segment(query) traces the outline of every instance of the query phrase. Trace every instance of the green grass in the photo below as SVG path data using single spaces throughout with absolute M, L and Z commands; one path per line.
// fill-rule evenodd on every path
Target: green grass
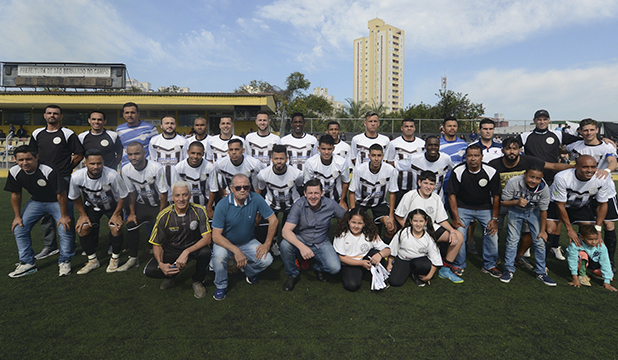
M 288 293 L 281 289 L 286 276 L 279 258 L 262 274 L 259 285 L 248 285 L 241 274 L 231 275 L 228 297 L 222 302 L 213 301 L 213 274 L 209 273 L 206 281 L 208 297 L 195 300 L 191 287 L 192 264 L 180 277 L 175 287 L 167 291 L 159 290 L 160 280 L 146 278 L 140 271 L 149 259 L 144 239 L 140 253 L 141 267 L 124 273 L 107 274 L 107 232 L 103 231 L 99 254 L 102 267 L 82 277 L 74 274 L 86 261 L 78 244 L 72 275 L 58 278 L 57 256 L 38 261 L 39 273 L 18 279 L 10 279 L 7 275 L 18 260 L 16 245 L 9 228 L 13 216 L 7 192 L 1 192 L 0 201 L 5 204 L 0 210 L 4 230 L 1 234 L 0 278 L 2 311 L 0 317 L 0 359 L 86 359 L 118 358 L 135 359 L 154 358 L 177 359 L 208 358 L 277 359 L 368 358 L 395 359 L 448 357 L 453 358 L 576 359 L 612 359 L 617 357 L 615 343 L 618 336 L 618 295 L 601 288 L 599 281 L 594 281 L 593 287 L 576 289 L 567 285 L 570 278 L 566 263 L 550 258 L 548 264 L 552 278 L 558 282 L 558 287 L 551 288 L 534 279 L 531 273 L 519 269 L 509 285 L 480 272 L 481 256 L 469 256 L 463 284 L 454 284 L 436 277 L 426 288 L 417 288 L 410 280 L 402 287 L 372 293 L 368 279 L 357 293 L 344 291 L 338 276 L 325 283 L 318 282 L 311 271 L 303 272 L 295 290 Z M 41 230 L 36 226 L 34 233 L 34 251 L 42 248 Z M 503 260 L 505 233 L 500 232 L 501 256 Z M 477 246 L 482 242 L 477 229 Z

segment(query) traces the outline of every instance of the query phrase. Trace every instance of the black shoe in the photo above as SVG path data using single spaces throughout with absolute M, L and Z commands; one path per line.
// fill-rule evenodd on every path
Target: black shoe
M 427 283 L 420 279 L 416 274 L 412 274 L 412 278 L 417 286 L 422 287 L 424 287 Z
M 318 281 L 322 282 L 326 282 L 328 280 L 327 278 L 327 274 L 324 272 L 315 271 L 316 276 Z
M 292 291 L 299 280 L 299 279 L 289 275 L 283 286 L 284 291 Z

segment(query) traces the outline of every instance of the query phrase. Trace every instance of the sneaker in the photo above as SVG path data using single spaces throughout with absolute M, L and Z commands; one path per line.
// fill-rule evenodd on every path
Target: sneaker
M 8 274 L 9 277 L 13 278 L 17 278 L 35 273 L 37 270 L 36 265 L 19 263 L 14 271 Z
M 53 248 L 48 246 L 44 246 L 44 247 L 40 253 L 35 255 L 34 258 L 37 260 L 43 259 L 48 257 L 51 256 L 55 255 L 59 253 L 59 249 L 57 248 Z
M 483 268 L 480 270 L 484 273 L 486 273 L 490 275 L 495 278 L 500 278 L 502 274 L 496 267 L 494 267 L 489 269 Z
M 456 275 L 459 277 L 463 276 L 464 270 L 463 268 L 455 267 L 451 267 L 451 271 Z
M 531 257 L 531 252 L 529 247 L 524 254 L 523 255 L 523 256 L 528 258 Z
M 273 256 L 280 256 L 280 250 L 279 246 L 276 241 L 275 243 L 273 240 L 273 243 L 270 250 L 271 250 Z
M 136 257 L 129 257 L 127 261 L 121 266 L 116 269 L 116 272 L 124 272 L 131 268 L 139 266 L 139 259 Z
M 213 295 L 213 298 L 218 301 L 225 299 L 227 289 L 216 289 Z
M 438 276 L 443 279 L 447 279 L 451 281 L 456 284 L 465 282 L 464 281 L 464 280 L 459 277 L 452 272 L 450 268 L 444 266 L 442 267 L 441 267 L 438 273 Z
M 314 271 L 314 272 L 316 275 L 317 280 L 321 282 L 324 282 L 328 281 L 327 275 L 328 274 L 324 272 Z
M 97 258 L 91 260 L 89 260 L 84 267 L 83 267 L 76 273 L 79 275 L 81 275 L 86 274 L 95 269 L 100 267 L 100 264 Z
M 478 255 L 478 251 L 477 251 L 475 242 L 471 241 L 473 242 L 467 242 L 466 247 L 466 249 L 467 253 L 471 254 Z
M 251 284 L 255 284 L 259 282 L 259 279 L 257 275 L 255 276 L 251 276 L 253 277 L 246 276 L 246 279 L 247 283 Z
M 60 277 L 64 276 L 68 276 L 71 272 L 71 266 L 70 262 L 62 262 L 60 263 L 59 264 L 59 275 Z
M 590 279 L 587 275 L 583 276 L 579 275 L 581 276 L 578 276 L 579 281 L 581 285 L 586 286 L 591 286 Z
M 160 288 L 161 290 L 165 290 L 169 289 L 174 286 L 176 278 L 176 276 L 171 276 L 173 277 L 166 277 L 162 282 L 160 286 Z
M 537 280 L 542 281 L 545 285 L 550 286 L 555 286 L 558 284 L 553 280 L 546 274 L 537 274 L 536 277 Z
M 603 276 L 601 269 L 595 269 L 593 270 L 588 270 L 588 272 L 592 278 L 599 280 L 603 280 L 604 279 Z
M 504 283 L 509 283 L 512 279 L 514 275 L 511 271 L 507 270 L 505 270 L 500 277 L 499 280 Z
M 417 286 L 422 287 L 424 287 L 427 283 L 420 279 L 416 274 L 412 274 L 412 278 Z
M 532 271 L 534 270 L 534 266 L 527 261 L 524 256 L 521 256 L 515 260 L 515 265 L 527 270 Z
M 299 280 L 299 278 L 296 278 L 292 276 L 288 276 L 288 277 L 283 286 L 284 291 L 292 291 Z
M 117 271 L 118 269 L 119 262 L 119 258 L 111 258 L 108 266 L 106 270 L 107 273 L 112 273 Z
M 194 282 L 193 281 L 192 286 L 194 293 L 194 297 L 198 299 L 204 298 L 206 294 L 206 290 L 202 282 Z
M 566 260 L 562 252 L 562 250 L 561 246 L 557 246 L 559 247 L 553 247 L 550 249 L 550 253 L 551 253 L 554 255 L 556 259 L 561 260 Z

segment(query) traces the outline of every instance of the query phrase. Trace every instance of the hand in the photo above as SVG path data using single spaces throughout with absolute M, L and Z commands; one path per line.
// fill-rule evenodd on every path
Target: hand
M 188 261 L 189 253 L 187 250 L 184 250 L 176 260 L 176 265 L 179 270 L 183 270 L 186 266 Z
M 15 227 L 19 225 L 19 226 L 23 228 L 24 227 L 23 222 L 21 216 L 16 216 L 12 222 L 11 231 L 14 232 Z
M 457 234 L 454 232 L 459 230 L 454 230 L 449 233 L 449 244 L 452 245 L 457 245 L 459 241 L 458 240 Z
M 211 207 L 207 207 L 206 210 L 207 215 L 209 219 L 213 219 L 214 213 L 214 209 Z
M 64 215 L 63 217 L 62 215 L 57 224 L 57 225 L 59 229 L 61 224 L 62 226 L 63 224 L 65 231 L 70 231 L 72 224 L 72 222 L 69 216 L 68 215 Z
M 383 217 L 381 218 L 386 228 L 387 232 L 392 233 L 394 233 L 396 229 L 395 222 L 394 218 L 390 216 L 386 217 Z
M 523 195 L 518 199 L 518 206 L 522 207 L 526 207 L 527 203 L 528 205 L 528 200 L 525 199 Z
M 368 260 L 363 259 L 362 261 L 361 259 L 361 266 L 367 270 L 370 270 L 372 265 L 370 264 L 372 263 Z
M 158 265 L 161 270 L 166 276 L 170 276 L 176 274 L 178 274 L 180 270 L 179 271 L 178 267 L 171 267 L 172 264 L 164 263 L 159 263 L 159 265 Z
M 133 222 L 134 223 L 137 225 L 137 218 L 135 213 L 131 213 L 133 214 L 129 214 L 126 219 L 126 222 L 129 223 Z
M 370 261 L 372 265 L 376 265 L 380 263 L 380 262 L 383 258 L 379 252 L 378 252 L 371 257 Z
M 496 235 L 497 235 L 498 232 L 497 221 L 493 219 L 491 219 L 488 224 L 487 226 L 487 230 L 491 236 Z
M 236 260 L 236 265 L 239 269 L 241 268 L 245 268 L 247 264 L 247 260 L 244 254 L 238 249 L 234 252 L 235 262 Z
M 452 226 L 456 231 L 459 228 L 464 228 L 463 224 L 459 218 L 452 220 Z
M 616 292 L 618 290 L 612 286 L 613 285 L 607 283 L 603 283 L 602 287 L 608 290 Z
M 545 242 L 549 241 L 548 240 L 548 235 L 546 231 L 542 231 L 538 233 L 537 240 L 541 239 Z
M 608 177 L 610 173 L 606 171 L 603 169 L 597 169 L 595 173 L 595 177 L 599 178 L 600 179 L 604 179 Z
M 119 232 L 124 223 L 121 216 L 118 214 L 113 214 L 109 220 L 108 224 L 110 227 L 110 229 L 114 225 Z
M 83 226 L 86 225 L 90 226 L 91 225 L 89 217 L 86 215 L 81 215 L 76 224 L 76 230 L 78 233 L 82 231 Z
M 265 244 L 261 244 L 257 246 L 256 251 L 256 256 L 257 260 L 261 260 L 261 259 L 266 257 L 270 248 L 271 247 Z
M 581 285 L 578 278 L 574 276 L 573 281 L 572 281 L 568 283 L 570 285 L 578 288 L 582 286 Z
M 389 273 L 389 275 L 392 269 L 393 265 L 392 260 L 389 264 L 388 262 L 386 269 Z
M 578 236 L 576 232 L 571 228 L 572 229 L 567 230 L 567 232 L 569 240 L 569 245 L 571 242 L 575 243 L 576 246 L 581 246 L 581 241 Z
M 430 283 L 428 282 L 432 279 L 431 278 L 427 273 L 426 275 L 419 275 L 419 279 L 420 279 L 425 282 Z
M 301 255 L 303 259 L 308 260 L 314 257 L 315 256 L 313 252 L 310 248 L 303 244 L 299 249 Z
M 347 211 L 348 211 L 348 207 L 346 203 L 343 198 L 342 198 L 340 202 L 339 201 L 339 205 Z

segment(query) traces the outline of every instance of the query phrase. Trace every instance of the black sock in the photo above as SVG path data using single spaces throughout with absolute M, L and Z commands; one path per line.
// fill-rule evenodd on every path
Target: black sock
M 603 239 L 606 246 L 607 247 L 610 259 L 611 265 L 614 266 L 614 259 L 616 248 L 617 240 L 616 235 L 616 231 L 614 230 L 609 231 L 605 230 L 604 237 Z

